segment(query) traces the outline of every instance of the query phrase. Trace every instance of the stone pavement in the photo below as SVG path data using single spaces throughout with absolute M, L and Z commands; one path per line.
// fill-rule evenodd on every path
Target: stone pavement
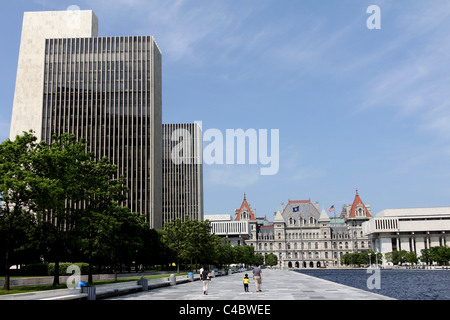
M 168 278 L 150 280 L 148 283 L 149 291 L 141 291 L 141 287 L 137 285 L 137 281 L 96 286 L 97 299 L 112 300 L 183 301 L 218 301 L 239 300 L 243 301 L 260 300 L 277 300 L 281 301 L 310 300 L 393 300 L 392 298 L 380 295 L 375 293 L 354 288 L 288 270 L 277 270 L 263 269 L 262 292 L 255 292 L 255 285 L 251 275 L 251 271 L 232 274 L 213 278 L 209 285 L 208 295 L 203 295 L 202 282 L 197 280 L 192 282 L 185 277 L 176 277 L 177 284 L 171 286 Z M 0 296 L 0 300 L 67 300 L 86 299 L 88 294 L 83 294 L 78 290 L 61 289 L 55 290 Z M 250 276 L 249 292 L 244 292 L 242 280 L 246 272 Z M 198 280 L 198 274 L 194 277 Z
M 275 270 L 263 269 L 262 292 L 255 292 L 255 285 L 251 276 L 251 271 L 247 271 L 250 279 L 249 292 L 244 292 L 242 281 L 245 273 L 236 273 L 231 275 L 218 277 L 213 278 L 209 285 L 209 294 L 204 296 L 201 281 L 196 281 L 168 287 L 157 288 L 147 291 L 109 298 L 108 300 L 214 300 L 333 300 L 393 300 L 392 298 L 380 295 L 375 293 L 354 288 L 291 271 L 285 270 Z

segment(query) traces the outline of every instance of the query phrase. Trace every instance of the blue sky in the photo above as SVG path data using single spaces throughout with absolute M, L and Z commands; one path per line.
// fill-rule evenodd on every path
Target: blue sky
M 99 36 L 154 35 L 163 53 L 163 123 L 203 121 L 203 129 L 270 129 L 280 129 L 280 167 L 277 176 L 260 176 L 260 165 L 204 165 L 205 214 L 232 213 L 240 206 L 245 191 L 249 204 L 257 209 L 257 216 L 273 217 L 273 212 L 290 199 L 318 201 L 326 209 L 335 204 L 338 215 L 343 204 L 353 202 L 356 187 L 363 201 L 371 206 L 373 213 L 389 208 L 450 206 L 450 3 L 446 0 L 415 1 L 411 0 L 343 0 L 339 1 L 263 0 L 129 0 L 107 1 L 18 0 L 4 3 L 0 15 L 2 45 L 1 50 L 2 72 L 0 78 L 0 141 L 8 138 L 13 99 L 23 11 L 64 10 L 71 5 L 94 10 L 99 19 Z M 369 30 L 366 26 L 367 8 L 374 3 L 381 8 L 381 30 Z

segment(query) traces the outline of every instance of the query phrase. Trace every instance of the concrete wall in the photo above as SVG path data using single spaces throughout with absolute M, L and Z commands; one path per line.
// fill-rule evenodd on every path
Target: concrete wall
M 24 13 L 21 39 L 17 73 L 15 93 L 11 123 L 10 136 L 11 140 L 15 139 L 16 135 L 20 135 L 24 131 L 33 130 L 38 138 L 41 139 L 42 123 L 43 93 L 45 60 L 45 39 L 54 38 L 89 37 L 98 37 L 98 20 L 92 10 L 85 11 L 75 10 L 73 11 L 29 12 Z

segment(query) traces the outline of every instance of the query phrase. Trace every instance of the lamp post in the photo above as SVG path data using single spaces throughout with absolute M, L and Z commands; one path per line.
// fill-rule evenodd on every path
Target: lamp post
M 371 253 L 370 252 L 368 253 L 369 259 L 369 269 L 371 265 Z

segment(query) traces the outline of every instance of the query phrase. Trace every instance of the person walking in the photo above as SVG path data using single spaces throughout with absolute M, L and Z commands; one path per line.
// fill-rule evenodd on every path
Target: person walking
M 207 268 L 204 268 L 203 272 L 202 270 L 201 278 L 203 285 L 203 294 L 208 295 L 209 283 L 211 281 L 211 277 L 209 272 Z
M 262 280 L 262 271 L 259 267 L 259 265 L 257 265 L 253 270 L 253 280 L 255 280 L 256 292 L 261 292 Z
M 249 292 L 249 281 L 248 274 L 245 274 L 245 276 L 243 280 L 244 287 L 244 291 L 247 292 Z

